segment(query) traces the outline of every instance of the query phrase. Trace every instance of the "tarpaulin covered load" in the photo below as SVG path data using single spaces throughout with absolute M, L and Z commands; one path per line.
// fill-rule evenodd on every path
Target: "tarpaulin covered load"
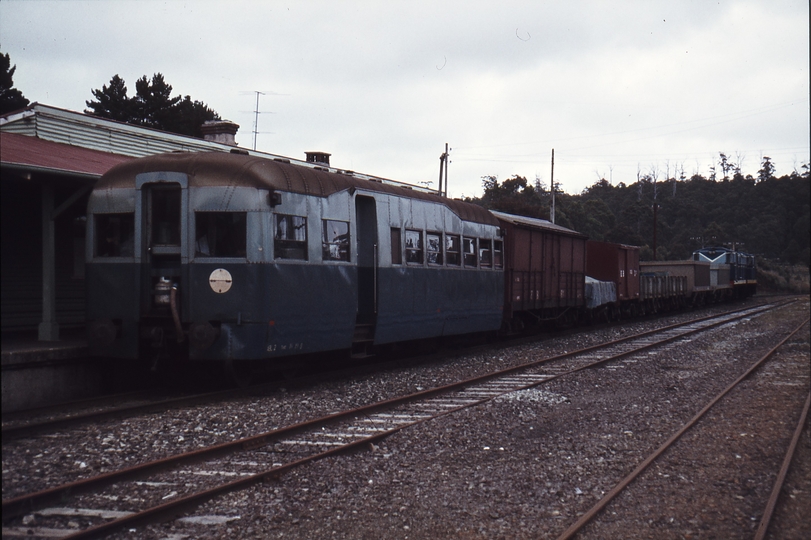
M 600 281 L 587 276 L 585 282 L 586 308 L 592 309 L 608 303 L 613 303 L 617 301 L 616 286 L 615 282 Z

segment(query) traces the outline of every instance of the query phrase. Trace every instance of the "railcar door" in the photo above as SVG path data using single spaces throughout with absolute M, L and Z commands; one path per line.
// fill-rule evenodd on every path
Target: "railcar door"
M 377 249 L 378 243 L 376 210 L 375 199 L 371 197 L 357 196 L 355 200 L 356 206 L 356 224 L 357 232 L 356 236 L 357 260 L 358 306 L 355 333 L 353 340 L 353 353 L 362 354 L 368 351 L 368 346 L 373 342 L 377 311 Z
M 188 201 L 185 175 L 152 173 L 139 176 L 137 184 L 140 189 L 141 243 L 142 279 L 142 317 L 152 320 L 156 328 L 172 327 L 180 333 L 179 322 L 180 318 L 183 269 L 183 263 L 189 261 L 186 252 Z M 173 287 L 176 302 L 171 301 Z M 183 335 L 178 335 L 179 342 Z

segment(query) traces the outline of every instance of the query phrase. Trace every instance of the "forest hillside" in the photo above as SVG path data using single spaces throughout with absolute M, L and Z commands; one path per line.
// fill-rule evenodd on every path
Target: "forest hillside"
M 592 239 L 640 246 L 642 260 L 654 260 L 654 246 L 657 260 L 679 260 L 689 258 L 693 251 L 704 246 L 722 245 L 755 254 L 764 261 L 763 270 L 771 273 L 766 281 L 775 288 L 786 290 L 808 290 L 808 269 L 811 256 L 811 223 L 809 166 L 803 164 L 803 172 L 779 177 L 772 176 L 773 166 L 766 157 L 757 178 L 736 173 L 720 179 L 706 178 L 697 174 L 689 178 L 669 178 L 658 181 L 654 175 L 641 175 L 637 183 L 614 185 L 602 178 L 577 196 L 556 192 L 555 222 L 585 234 Z M 515 176 L 500 183 L 496 177 L 483 177 L 483 197 L 468 200 L 490 209 L 545 219 L 550 219 L 551 193 L 540 181 L 530 184 L 524 177 Z

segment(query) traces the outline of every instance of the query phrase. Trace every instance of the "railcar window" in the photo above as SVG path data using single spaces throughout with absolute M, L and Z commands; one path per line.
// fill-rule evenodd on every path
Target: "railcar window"
M 402 253 L 401 230 L 398 228 L 391 228 L 391 232 L 390 236 L 391 240 L 391 260 L 392 264 L 402 264 Z
M 427 262 L 432 265 L 443 265 L 443 260 L 441 235 L 437 233 L 429 233 L 426 235 L 427 251 Z
M 134 213 L 121 213 L 119 214 L 98 214 L 94 215 L 95 231 L 95 247 L 94 254 L 98 257 L 134 257 Z
M 343 221 L 323 220 L 323 231 L 322 244 L 323 260 L 340 261 L 350 261 L 349 248 L 350 244 L 349 223 Z
M 495 268 L 503 268 L 503 242 L 500 240 L 494 240 L 493 245 L 493 262 Z
M 477 262 L 476 239 L 474 238 L 463 237 L 463 258 L 465 267 L 477 267 Z
M 247 220 L 247 212 L 196 212 L 195 217 L 196 240 L 195 245 L 195 257 L 246 257 Z
M 274 241 L 274 257 L 282 259 L 292 259 L 307 260 L 307 234 L 306 217 L 276 214 L 276 227 Z
M 405 236 L 406 260 L 407 263 L 412 263 L 423 264 L 423 244 L 422 231 L 406 230 Z
M 446 261 L 447 265 L 452 266 L 460 266 L 460 237 L 457 235 L 446 235 L 445 249 Z
M 479 239 L 479 256 L 480 266 L 488 268 L 492 266 L 491 249 L 491 240 L 487 239 Z
M 180 188 L 153 188 L 151 192 L 151 245 L 180 245 L 180 222 L 181 192 Z

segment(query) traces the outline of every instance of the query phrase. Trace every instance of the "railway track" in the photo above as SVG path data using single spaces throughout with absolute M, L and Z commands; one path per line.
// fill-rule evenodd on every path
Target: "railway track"
M 147 392 L 138 391 L 102 397 L 35 410 L 6 416 L 3 420 L 2 433 L 3 440 L 7 441 L 43 433 L 70 428 L 88 423 L 128 417 L 141 414 L 155 414 L 171 408 L 189 406 L 209 401 L 234 397 L 244 393 L 243 389 L 230 389 L 182 396 L 158 397 Z
M 601 512 L 666 452 L 675 446 L 678 441 L 689 431 L 694 428 L 705 415 L 731 392 L 737 388 L 755 372 L 782 347 L 792 338 L 808 325 L 810 319 L 806 319 L 787 336 L 749 367 L 745 372 L 707 403 L 699 412 L 683 425 L 669 438 L 653 452 L 640 462 L 636 468 L 615 485 L 612 489 L 560 535 L 557 540 L 567 540 L 572 538 L 591 523 L 597 519 Z M 802 409 L 791 443 L 788 448 L 769 499 L 761 513 L 762 517 L 755 535 L 758 540 L 764 538 L 787 471 L 806 420 L 811 399 L 810 393 Z M 604 535 L 598 532 L 598 536 Z
M 125 418 L 140 415 L 157 414 L 173 408 L 186 407 L 219 400 L 225 400 L 244 395 L 268 393 L 288 385 L 291 381 L 282 383 L 276 382 L 255 385 L 247 388 L 219 390 L 180 396 L 163 397 L 140 391 L 129 392 L 6 414 L 3 415 L 1 433 L 4 441 L 12 440 L 76 427 L 85 424 Z M 304 384 L 332 377 L 369 370 L 369 366 L 351 366 L 347 368 L 296 378 L 296 384 Z M 501 346 L 509 347 L 521 344 L 531 343 L 538 340 L 537 335 L 515 339 Z M 403 360 L 374 363 L 376 369 L 385 369 Z M 494 344 L 465 349 L 465 353 L 474 353 L 479 349 L 490 349 Z M 427 361 L 439 355 L 430 355 L 422 360 Z
M 83 538 L 103 536 L 121 528 L 174 518 L 204 502 L 224 493 L 246 488 L 258 482 L 273 478 L 311 461 L 373 444 L 383 438 L 414 425 L 484 403 L 507 393 L 534 387 L 559 377 L 605 364 L 656 347 L 668 347 L 697 333 L 778 307 L 772 304 L 704 318 L 651 331 L 484 375 L 479 377 L 342 412 L 253 436 L 143 464 L 3 501 L 4 522 L 11 528 L 20 527 L 25 516 L 35 515 L 39 525 L 51 523 L 55 529 L 69 519 L 83 529 L 70 537 Z M 118 495 L 125 481 L 132 496 Z

